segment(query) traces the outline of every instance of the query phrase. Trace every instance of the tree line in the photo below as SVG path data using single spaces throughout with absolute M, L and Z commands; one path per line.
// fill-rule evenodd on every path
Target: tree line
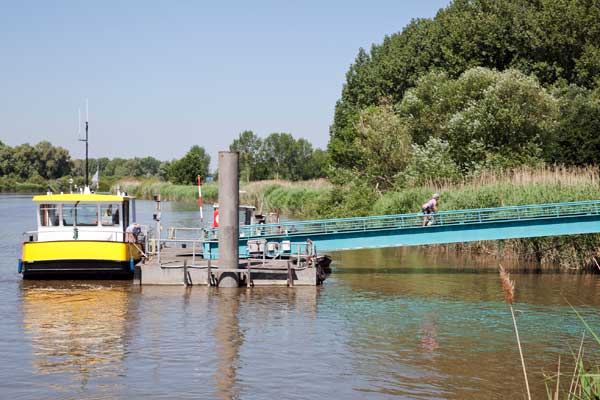
M 313 149 L 313 145 L 304 138 L 294 139 L 290 133 L 273 133 L 262 139 L 252 132 L 247 130 L 239 134 L 230 146 L 230 151 L 238 151 L 240 155 L 240 175 L 243 180 L 250 181 L 270 179 L 299 180 L 305 180 L 325 177 L 327 173 L 328 158 L 326 151 L 319 149 Z
M 368 51 L 360 49 L 346 76 L 346 81 L 336 106 L 328 147 L 334 181 L 360 180 L 380 190 L 441 180 L 461 179 L 488 169 L 503 169 L 525 164 L 559 163 L 569 165 L 597 164 L 600 151 L 600 24 L 600 8 L 596 2 L 583 0 L 564 1 L 546 0 L 455 0 L 431 19 L 415 19 L 398 33 L 386 37 Z
M 296 139 L 289 133 L 273 133 L 262 140 L 250 131 L 244 131 L 230 144 L 230 149 L 240 151 L 240 178 L 247 180 L 270 179 L 274 178 L 296 180 L 317 178 L 325 176 L 326 153 L 319 149 L 313 149 L 312 144 L 303 138 Z M 83 182 L 85 174 L 85 159 L 72 159 L 68 150 L 44 140 L 35 145 L 23 144 L 13 147 L 7 145 L 0 141 L 0 177 L 3 181 L 28 182 L 42 185 L 49 180 L 63 180 L 73 177 L 79 185 Z M 208 176 L 217 176 L 219 172 L 209 170 L 211 158 L 204 148 L 194 144 L 182 158 L 164 161 L 151 157 L 117 158 L 110 159 L 106 157 L 88 159 L 88 172 L 90 179 L 97 170 L 101 178 L 113 180 L 124 177 L 145 178 L 154 177 L 177 184 L 194 184 L 199 174 L 204 181 Z M 68 185 L 64 181 L 61 187 Z

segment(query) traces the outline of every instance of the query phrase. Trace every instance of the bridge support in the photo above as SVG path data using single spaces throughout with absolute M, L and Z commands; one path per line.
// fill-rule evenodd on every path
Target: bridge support
M 219 259 L 218 263 L 220 268 L 234 270 L 239 268 L 239 249 L 238 245 L 239 235 L 239 182 L 238 178 L 239 164 L 239 152 L 219 151 L 218 169 L 219 177 L 218 181 L 219 221 L 219 233 L 218 237 L 219 249 Z M 238 272 L 223 272 L 220 276 L 218 284 L 219 287 L 238 287 L 240 279 Z

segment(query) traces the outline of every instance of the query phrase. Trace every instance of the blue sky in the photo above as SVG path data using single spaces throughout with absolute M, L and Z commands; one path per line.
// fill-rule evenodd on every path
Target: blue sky
M 180 158 L 194 144 L 203 145 L 215 160 L 218 150 L 225 150 L 241 131 L 248 129 L 263 137 L 272 132 L 285 132 L 308 139 L 317 147 L 326 148 L 335 104 L 340 95 L 346 72 L 360 47 L 369 48 L 372 43 L 380 43 L 385 35 L 400 31 L 412 18 L 431 17 L 450 2 L 441 0 L 423 1 L 243 1 L 237 2 L 159 1 L 16 1 L 0 0 L 1 93 L 0 98 L 0 140 L 10 145 L 46 140 L 69 149 L 74 159 L 84 156 L 84 145 L 77 140 L 77 108 L 85 109 L 85 99 L 89 97 L 90 117 L 90 156 L 127 157 L 151 155 L 160 159 Z

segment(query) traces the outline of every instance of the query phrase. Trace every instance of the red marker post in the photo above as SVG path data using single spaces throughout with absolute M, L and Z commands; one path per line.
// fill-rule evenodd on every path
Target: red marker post
M 201 178 L 199 174 L 197 177 L 198 191 L 199 195 L 198 200 L 199 205 L 200 215 L 201 222 L 203 222 L 203 209 L 202 194 L 201 185 L 202 187 Z

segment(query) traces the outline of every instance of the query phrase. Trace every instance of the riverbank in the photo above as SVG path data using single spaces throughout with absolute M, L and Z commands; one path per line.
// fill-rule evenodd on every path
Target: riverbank
M 549 167 L 532 169 L 526 168 L 500 173 L 485 173 L 460 182 L 404 188 L 380 195 L 367 186 L 355 183 L 337 187 L 324 180 L 302 182 L 270 181 L 253 182 L 241 185 L 241 201 L 246 204 L 255 205 L 259 211 L 274 211 L 304 219 L 394 214 L 418 212 L 422 204 L 435 192 L 441 193 L 440 210 L 465 209 L 600 199 L 599 168 L 574 168 Z M 596 270 L 593 257 L 600 258 L 600 235 L 579 235 L 573 236 L 521 239 L 490 242 L 480 242 L 434 246 L 452 251 L 482 254 L 503 259 L 509 257 L 535 262 L 539 269 L 560 269 L 566 271 L 586 269 Z M 185 201 L 197 201 L 197 188 L 193 186 L 182 186 L 156 182 L 122 181 L 117 183 L 122 189 L 138 197 L 150 199 L 159 192 L 164 200 Z M 203 197 L 205 202 L 217 202 L 218 192 L 216 182 L 203 185 Z
M 324 179 L 294 182 L 281 180 L 269 180 L 245 183 L 240 184 L 240 199 L 241 203 L 255 206 L 259 212 L 266 211 L 272 211 L 304 218 L 309 218 L 318 216 L 317 208 L 324 196 L 333 191 L 334 186 Z M 155 195 L 160 194 L 163 201 L 181 201 L 196 202 L 198 198 L 198 187 L 191 185 L 176 185 L 165 182 L 151 181 L 121 180 L 114 184 L 111 190 L 115 192 L 117 188 L 142 199 L 152 199 Z M 218 183 L 210 182 L 202 185 L 202 196 L 205 203 L 218 202 Z

